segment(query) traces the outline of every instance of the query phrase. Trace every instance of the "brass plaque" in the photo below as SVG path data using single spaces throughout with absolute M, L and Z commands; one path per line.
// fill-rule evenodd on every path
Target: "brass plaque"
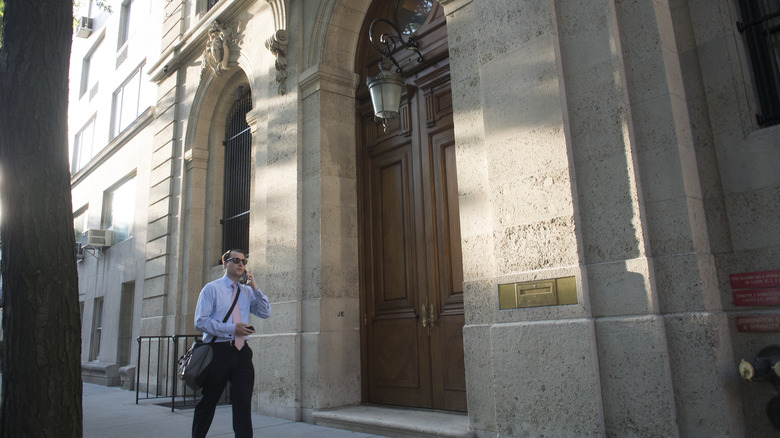
M 557 302 L 556 285 L 554 280 L 539 281 L 520 283 L 516 285 L 518 307 L 529 307 L 555 305 Z
M 575 277 L 566 277 L 564 278 L 552 279 L 499 285 L 499 309 L 506 309 L 523 308 L 532 307 L 571 304 L 577 304 L 577 294 Z
M 499 285 L 499 306 L 501 310 L 508 309 L 512 309 L 517 308 L 516 283 L 508 284 Z
M 577 294 L 575 277 L 570 277 L 560 278 L 556 279 L 556 284 L 558 303 L 560 305 L 577 304 Z

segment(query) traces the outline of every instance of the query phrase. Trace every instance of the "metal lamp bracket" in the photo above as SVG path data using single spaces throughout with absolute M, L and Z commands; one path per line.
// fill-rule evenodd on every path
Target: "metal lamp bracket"
M 395 52 L 399 45 L 404 48 L 411 50 L 417 53 L 417 62 L 423 62 L 423 58 L 414 35 L 411 36 L 406 39 L 402 36 L 400 30 L 394 22 L 383 18 L 378 18 L 373 21 L 369 28 L 369 39 L 374 48 L 382 54 L 384 58 L 390 59 L 396 67 L 398 72 L 402 74 L 402 68 L 392 54 Z M 374 26 L 379 22 L 385 23 L 395 31 L 395 35 L 391 34 L 383 33 L 379 35 L 379 43 L 385 46 L 381 49 L 374 40 Z

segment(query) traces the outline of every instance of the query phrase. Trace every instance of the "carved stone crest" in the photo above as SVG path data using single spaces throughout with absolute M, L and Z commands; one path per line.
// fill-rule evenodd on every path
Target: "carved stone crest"
M 206 48 L 204 49 L 201 67 L 201 76 L 205 73 L 207 69 L 211 69 L 217 76 L 223 72 L 229 70 L 236 65 L 236 61 L 238 57 L 239 46 L 242 42 L 239 37 L 239 28 L 240 24 L 236 22 L 232 25 L 224 25 L 214 20 L 210 26 L 207 35 L 207 39 Z

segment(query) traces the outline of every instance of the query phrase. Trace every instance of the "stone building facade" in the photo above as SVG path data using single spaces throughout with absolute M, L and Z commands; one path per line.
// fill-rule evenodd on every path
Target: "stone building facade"
M 250 339 L 256 368 L 255 411 L 288 419 L 327 423 L 328 412 L 364 403 L 462 412 L 476 436 L 769 436 L 776 432 L 765 411 L 776 390 L 768 383 L 741 380 L 737 364 L 778 343 L 777 305 L 740 305 L 732 275 L 780 270 L 780 127 L 755 116 L 765 107 L 745 34 L 740 31 L 744 1 L 462 0 L 380 2 L 365 0 L 176 0 L 152 3 L 139 39 L 146 77 L 156 90 L 156 102 L 128 128 L 133 137 L 113 142 L 74 176 L 74 213 L 128 175 L 137 175 L 133 238 L 86 257 L 80 269 L 85 325 L 85 370 L 127 365 L 116 361 L 122 336 L 192 334 L 195 305 L 203 283 L 220 276 L 234 165 L 226 148 L 234 133 L 228 122 L 246 98 L 240 134 L 248 141 L 248 233 L 249 267 L 275 306 L 270 320 L 252 320 L 261 335 Z M 368 29 L 376 17 L 416 29 L 421 62 L 411 50 L 397 52 L 405 79 L 400 115 L 384 127 L 373 120 L 365 83 L 381 55 L 369 44 Z M 91 357 L 96 298 L 105 297 L 101 353 Z M 132 315 L 123 320 L 121 292 L 131 291 Z M 749 328 L 749 317 L 771 321 L 767 331 Z M 88 229 L 106 215 L 90 208 Z

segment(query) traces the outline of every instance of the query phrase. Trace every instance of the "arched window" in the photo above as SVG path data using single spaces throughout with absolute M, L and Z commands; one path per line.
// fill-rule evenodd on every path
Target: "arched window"
M 228 118 L 224 143 L 225 150 L 223 212 L 222 225 L 222 251 L 238 248 L 248 251 L 249 239 L 249 220 L 251 173 L 251 133 L 250 128 L 246 121 L 246 114 L 251 108 L 251 93 L 248 89 L 245 93 L 243 87 L 239 87 L 236 100 Z

